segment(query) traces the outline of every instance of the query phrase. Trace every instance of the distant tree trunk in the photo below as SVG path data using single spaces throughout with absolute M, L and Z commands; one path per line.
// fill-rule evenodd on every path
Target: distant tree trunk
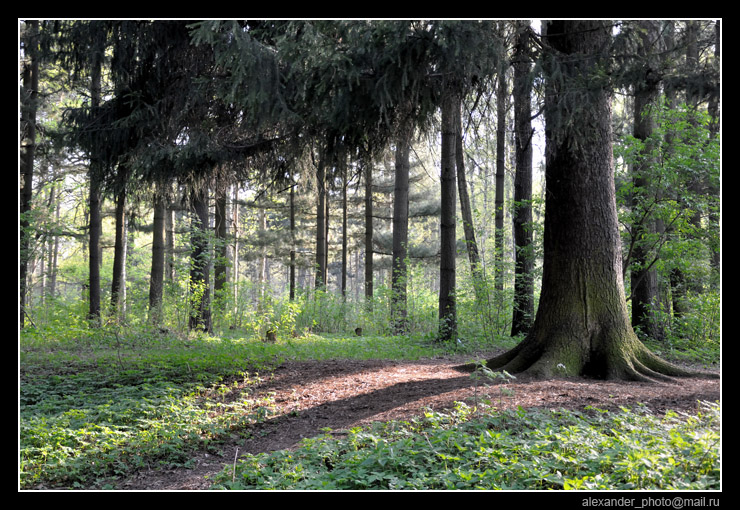
M 59 245 L 59 235 L 56 234 L 52 236 L 50 249 L 49 266 L 49 278 L 48 295 L 53 298 L 57 293 L 56 289 L 58 261 Z M 54 214 L 55 214 L 55 222 L 59 224 L 61 205 L 60 201 L 56 199 L 55 186 L 52 190 Z
M 36 145 L 36 124 L 39 78 L 38 79 L 39 68 L 37 52 L 38 21 L 31 20 L 27 22 L 26 36 L 23 41 L 27 59 L 23 64 L 23 84 L 21 100 L 21 128 L 22 132 L 21 145 L 20 216 L 20 283 L 20 327 L 24 328 L 27 300 L 27 283 L 28 265 L 30 254 L 30 222 L 28 216 L 31 210 L 33 183 L 33 174 Z
M 90 157 L 89 169 L 88 173 L 89 177 L 89 279 L 88 287 L 89 297 L 89 305 L 88 318 L 93 326 L 99 326 L 101 318 L 101 301 L 100 272 L 102 256 L 100 242 L 102 231 L 101 208 L 101 185 L 102 163 L 98 155 L 93 153 Z M 93 60 L 91 68 L 91 109 L 99 108 L 101 97 L 101 78 L 103 55 L 103 48 L 93 48 Z
M 115 202 L 115 230 L 114 249 L 113 272 L 111 282 L 111 298 L 110 309 L 111 315 L 119 320 L 122 319 L 123 302 L 125 283 L 125 273 L 127 238 L 127 216 L 126 211 L 127 207 L 126 194 L 126 190 L 122 189 L 118 192 Z
M 157 189 L 154 196 L 153 234 L 152 245 L 152 255 L 150 275 L 149 304 L 149 322 L 154 325 L 159 325 L 162 319 L 163 289 L 165 266 L 165 218 L 167 211 L 166 199 L 161 189 L 161 185 L 157 185 Z
M 458 131 L 456 121 L 459 115 L 454 112 L 460 107 L 460 100 L 458 95 L 449 92 L 442 98 L 441 169 L 440 257 L 439 318 L 439 339 L 444 341 L 457 339 L 456 290 L 456 161 L 455 157 Z
M 326 173 L 325 162 L 323 156 L 319 158 L 317 169 L 317 197 L 316 230 L 316 272 L 315 285 L 316 289 L 320 289 L 325 288 L 327 275 L 327 225 L 326 212 L 327 202 Z
M 719 93 L 715 93 L 709 98 L 708 109 L 711 118 L 710 131 L 713 138 L 719 135 L 720 120 L 719 103 Z M 721 269 L 720 244 L 713 243 L 711 247 L 711 266 L 714 272 L 714 276 L 712 279 L 712 286 L 715 290 L 719 290 L 719 285 L 721 274 Z M 720 20 L 715 21 L 715 59 L 716 65 L 719 69 L 721 60 L 720 55 L 721 42 L 720 33 Z M 710 223 L 713 229 L 719 232 L 720 218 L 720 213 L 718 209 L 712 208 L 709 214 Z M 709 190 L 717 200 L 720 204 L 720 187 L 712 183 Z M 717 86 L 718 91 L 721 88 Z
M 605 63 L 611 35 L 609 24 L 596 20 L 549 21 L 544 28 L 547 87 L 545 102 L 546 128 L 546 202 L 542 291 L 535 321 L 526 338 L 512 350 L 487 362 L 489 369 L 528 373 L 540 377 L 587 375 L 610 379 L 652 380 L 672 375 L 690 375 L 687 371 L 672 366 L 653 355 L 637 338 L 630 324 L 623 287 L 621 245 L 618 227 L 612 158 L 611 105 L 610 84 L 601 82 L 599 68 Z
M 456 120 L 455 118 L 456 130 L 456 148 L 455 153 L 457 184 L 466 245 L 472 276 L 475 295 L 478 303 L 482 305 L 484 298 L 485 283 L 475 232 L 471 204 L 469 195 L 465 170 L 463 144 L 463 132 L 461 110 L 461 104 L 455 108 Z
M 632 325 L 654 339 L 659 340 L 663 338 L 663 333 L 654 317 L 654 309 L 659 303 L 659 291 L 657 271 L 650 267 L 652 263 L 649 250 L 641 240 L 655 233 L 657 228 L 653 215 L 642 215 L 641 220 L 632 225 L 632 235 L 636 240 L 632 253 L 631 290 L 632 312 Z M 656 21 L 636 21 L 639 27 L 641 40 L 638 49 L 639 54 L 646 62 L 644 74 L 635 84 L 633 136 L 647 144 L 651 138 L 655 123 L 654 113 L 659 96 L 659 70 L 656 65 L 657 51 L 657 44 L 660 36 Z M 639 210 L 644 208 L 645 190 L 649 184 L 649 178 L 645 173 L 653 161 L 644 161 L 632 169 L 633 177 L 633 206 Z M 644 150 L 646 159 L 652 151 L 652 147 L 646 146 Z
M 392 260 L 392 273 L 391 277 L 392 285 L 391 311 L 393 334 L 400 335 L 405 334 L 407 312 L 406 308 L 407 296 L 407 257 L 409 206 L 410 137 L 407 130 L 403 131 L 396 139 L 395 170 L 394 198 L 393 207 Z
M 513 231 L 515 251 L 515 276 L 513 314 L 511 336 L 528 332 L 534 317 L 534 289 L 533 280 L 534 258 L 532 251 L 533 236 L 532 231 L 532 144 L 533 132 L 531 118 L 531 96 L 532 84 L 530 50 L 530 35 L 529 22 L 518 22 L 513 64 L 514 70 L 514 82 L 513 93 L 515 124 L 515 151 L 516 171 L 514 184 Z
M 190 281 L 191 308 L 189 320 L 189 330 L 199 329 L 208 332 L 212 329 L 210 308 L 209 255 L 208 229 L 209 219 L 208 192 L 207 187 L 191 190 L 191 258 Z
M 240 250 L 239 235 L 240 237 L 239 220 L 239 191 L 238 186 L 234 186 L 233 190 L 232 209 L 232 223 L 234 242 L 232 254 L 232 262 L 233 270 L 232 274 L 233 290 L 233 300 L 235 304 L 238 303 L 239 295 L 239 282 L 240 260 L 239 254 Z
M 295 232 L 296 228 L 295 219 L 295 184 L 290 189 L 290 230 L 291 242 L 290 257 L 289 280 L 289 298 L 291 302 L 295 299 L 296 275 L 296 241 Z
M 688 75 L 697 74 L 701 72 L 699 43 L 698 38 L 700 29 L 699 20 L 688 20 L 686 23 L 686 68 Z M 703 95 L 701 91 L 701 87 L 693 86 L 689 86 L 686 91 L 686 101 L 689 108 L 694 110 L 698 109 Z M 694 176 L 689 183 L 689 191 L 697 195 L 702 194 L 705 183 L 705 174 L 694 174 Z M 685 288 L 692 294 L 699 294 L 703 292 L 704 288 L 703 281 L 699 278 L 685 278 Z M 695 228 L 697 232 L 701 232 L 702 228 L 702 216 L 705 211 L 695 210 L 689 221 Z M 696 209 L 690 205 L 691 209 Z
M 372 303 L 373 293 L 373 213 L 372 188 L 372 165 L 366 161 L 364 174 L 365 178 L 365 273 L 364 281 L 365 297 L 369 305 Z
M 214 294 L 218 299 L 224 291 L 228 280 L 228 254 L 227 231 L 227 212 L 226 208 L 227 200 L 226 198 L 227 186 L 222 182 L 217 184 L 214 213 L 215 223 L 214 227 L 216 243 L 216 257 L 214 267 Z
M 259 285 L 260 309 L 265 304 L 264 300 L 269 278 L 267 254 L 267 249 L 266 244 L 262 241 L 260 248 L 259 269 L 258 273 Z M 258 206 L 259 208 L 258 217 L 260 238 L 264 239 L 266 237 L 267 229 L 266 206 L 266 202 Z
M 348 258 L 348 211 L 347 190 L 348 186 L 347 179 L 347 173 L 346 158 L 343 157 L 340 161 L 340 173 L 342 177 L 342 246 L 341 293 L 343 300 L 346 300 L 347 282 Z
M 166 263 L 166 268 L 165 277 L 167 281 L 172 282 L 176 279 L 175 260 L 175 211 L 172 203 L 167 199 L 165 214 L 165 241 Z

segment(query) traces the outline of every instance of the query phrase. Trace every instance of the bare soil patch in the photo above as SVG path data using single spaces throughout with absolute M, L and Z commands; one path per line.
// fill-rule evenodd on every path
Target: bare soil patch
M 219 454 L 200 453 L 195 456 L 193 469 L 152 470 L 141 472 L 117 484 L 119 490 L 199 490 L 208 488 L 210 481 L 206 478 L 233 464 L 236 456 L 245 453 L 259 453 L 295 447 L 304 438 L 322 434 L 322 429 L 330 428 L 340 434 L 342 430 L 379 421 L 410 419 L 423 413 L 425 409 L 441 410 L 452 407 L 458 400 L 472 405 L 476 388 L 470 375 L 456 368 L 468 358 L 448 358 L 406 362 L 377 360 L 373 361 L 346 360 L 294 362 L 284 364 L 257 387 L 257 395 L 271 395 L 276 407 L 274 417 L 253 427 L 249 439 L 223 444 Z M 669 410 L 685 412 L 695 412 L 698 401 L 719 401 L 721 383 L 719 379 L 697 378 L 677 379 L 673 382 L 650 383 L 602 381 L 579 378 L 547 380 L 531 380 L 520 377 L 508 383 L 505 397 L 494 387 L 478 388 L 478 395 L 487 391 L 498 408 L 551 408 L 581 410 L 588 406 L 611 410 L 643 404 L 659 415 Z

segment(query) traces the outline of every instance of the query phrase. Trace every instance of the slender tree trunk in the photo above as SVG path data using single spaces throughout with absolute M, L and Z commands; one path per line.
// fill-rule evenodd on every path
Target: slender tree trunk
M 348 212 L 347 189 L 348 185 L 347 180 L 347 175 L 346 158 L 343 157 L 340 163 L 341 164 L 342 186 L 342 253 L 341 286 L 341 292 L 342 298 L 346 301 L 347 284 L 348 246 Z
M 49 265 L 49 286 L 48 293 L 50 297 L 54 298 L 57 294 L 57 273 L 58 265 L 59 243 L 59 235 L 54 233 L 52 242 Z M 59 224 L 61 205 L 60 201 L 56 200 L 54 204 L 55 223 Z
M 504 287 L 504 239 L 505 235 L 504 228 L 504 219 L 505 213 L 504 206 L 506 147 L 505 141 L 506 135 L 506 106 L 508 93 L 506 82 L 506 67 L 502 65 L 498 75 L 497 108 L 496 151 L 496 179 L 495 202 L 495 285 L 497 290 L 502 291 Z
M 365 263 L 365 272 L 364 281 L 365 297 L 369 305 L 371 305 L 373 296 L 373 212 L 372 189 L 372 166 L 370 162 L 366 162 L 365 171 Z
M 654 309 L 659 303 L 659 291 L 657 271 L 651 268 L 650 252 L 641 239 L 648 238 L 656 232 L 657 228 L 656 222 L 652 215 L 643 215 L 643 219 L 632 226 L 632 234 L 636 239 L 632 255 L 631 288 L 632 314 L 632 326 L 638 328 L 654 339 L 659 340 L 663 338 L 663 333 L 654 317 Z M 636 21 L 640 29 L 641 42 L 638 51 L 643 59 L 647 62 L 644 74 L 635 85 L 633 132 L 635 138 L 648 144 L 655 126 L 654 113 L 659 95 L 659 71 L 656 67 L 656 57 L 648 54 L 657 51 L 657 45 L 660 35 L 655 21 Z M 644 209 L 645 191 L 649 184 L 648 177 L 645 173 L 654 162 L 646 160 L 632 169 L 633 177 L 633 206 L 638 210 Z M 649 144 L 644 149 L 645 158 L 649 158 L 652 148 Z
M 111 283 L 111 298 L 110 309 L 111 315 L 119 320 L 122 318 L 123 299 L 125 283 L 125 275 L 127 230 L 126 227 L 127 219 L 126 210 L 127 206 L 126 199 L 126 191 L 122 189 L 118 194 L 115 201 L 115 229 L 114 250 L 113 271 Z
M 700 70 L 699 43 L 698 39 L 700 27 L 698 20 L 690 20 L 686 22 L 686 36 L 687 41 L 686 56 L 686 66 L 688 74 L 697 74 Z M 699 88 L 693 86 L 689 86 L 686 92 L 686 101 L 689 108 L 694 110 L 698 109 L 700 103 L 702 98 Z M 685 278 L 685 288 L 691 294 L 699 294 L 703 292 L 704 288 L 703 283 L 700 278 Z M 705 176 L 701 174 L 695 176 L 689 183 L 689 191 L 694 194 L 699 195 L 703 193 L 703 189 L 705 185 Z M 702 215 L 705 211 L 695 210 L 689 221 L 693 225 L 697 232 L 702 231 Z
M 239 238 L 240 234 L 239 211 L 239 188 L 235 185 L 233 189 L 232 210 L 232 225 L 234 241 L 232 256 L 232 262 L 233 270 L 232 274 L 233 290 L 233 300 L 236 308 L 239 297 L 239 285 L 240 263 L 240 245 Z M 237 315 L 235 312 L 235 318 Z
M 90 155 L 89 180 L 89 280 L 88 286 L 89 298 L 89 306 L 88 317 L 92 325 L 100 325 L 101 315 L 101 300 L 100 273 L 102 254 L 100 244 L 102 231 L 101 208 L 101 185 L 102 163 L 96 153 Z M 93 48 L 93 61 L 91 71 L 91 106 L 93 110 L 99 107 L 101 98 L 101 79 L 103 52 L 103 48 Z
M 28 216 L 31 211 L 33 183 L 33 175 L 36 145 L 36 126 L 38 91 L 38 79 L 39 67 L 37 53 L 38 21 L 31 20 L 27 22 L 27 29 L 24 39 L 24 48 L 27 58 L 23 66 L 23 82 L 21 106 L 22 110 L 21 126 L 22 130 L 20 205 L 20 266 L 19 275 L 20 283 L 20 327 L 24 328 L 27 302 L 27 283 L 28 267 L 30 256 L 30 222 Z
M 392 290 L 391 305 L 392 327 L 395 334 L 400 335 L 405 334 L 407 312 L 406 308 L 407 296 L 407 257 L 409 206 L 410 137 L 405 130 L 396 138 L 395 175 L 393 211 L 392 256 L 392 269 L 391 282 Z
M 455 112 L 460 106 L 459 96 L 448 92 L 442 100 L 441 178 L 440 251 L 439 330 L 439 339 L 444 341 L 457 339 L 456 290 L 456 163 L 455 156 L 458 131 L 456 121 L 460 114 Z
M 216 258 L 214 266 L 214 294 L 218 299 L 225 290 L 228 279 L 228 254 L 227 231 L 227 212 L 226 207 L 227 201 L 226 197 L 227 187 L 224 183 L 219 183 L 217 187 L 215 205 L 214 211 L 215 223 L 214 227 L 216 243 Z
M 710 131 L 713 138 L 719 135 L 720 122 L 719 101 L 719 92 L 710 97 L 708 105 L 708 111 L 711 118 Z M 711 284 L 715 290 L 719 290 L 719 285 L 721 278 L 721 271 L 720 242 L 716 244 L 714 242 L 711 247 L 711 266 L 714 273 Z M 715 58 L 716 66 L 719 68 L 721 60 L 720 55 L 721 42 L 720 35 L 720 20 L 715 21 Z M 713 208 L 709 214 L 710 224 L 714 230 L 719 233 L 720 219 L 720 212 L 718 208 Z M 719 205 L 721 197 L 719 184 L 718 183 L 709 185 L 709 192 L 713 194 Z M 720 73 L 718 68 L 717 74 L 719 77 Z M 721 240 L 718 234 L 716 239 Z
M 176 278 L 175 259 L 175 227 L 176 221 L 174 208 L 172 204 L 168 199 L 165 205 L 165 248 L 166 266 L 165 277 L 168 282 L 174 282 Z
M 165 196 L 161 189 L 161 185 L 157 185 L 157 190 L 154 197 L 153 233 L 152 246 L 152 255 L 150 275 L 149 304 L 149 322 L 154 325 L 159 325 L 162 319 L 163 294 L 163 290 L 165 266 L 165 218 L 167 211 L 167 206 Z
M 326 215 L 327 197 L 325 163 L 324 158 L 320 157 L 317 169 L 317 198 L 316 231 L 316 272 L 315 285 L 316 289 L 320 289 L 325 288 L 326 284 L 327 270 L 326 263 L 327 259 L 326 255 L 327 243 L 327 226 Z
M 267 254 L 267 246 L 262 242 L 260 247 L 259 272 L 258 276 L 259 280 L 259 285 L 260 309 L 265 304 L 264 300 L 269 278 Z M 260 238 L 265 238 L 267 230 L 266 211 L 266 202 L 257 207 L 259 207 L 258 217 Z
M 598 20 L 550 21 L 545 25 L 547 89 L 545 103 L 546 127 L 546 202 L 542 291 L 535 321 L 526 338 L 511 351 L 488 361 L 489 368 L 528 373 L 539 377 L 587 375 L 610 379 L 652 380 L 672 375 L 690 375 L 687 371 L 672 366 L 652 354 L 637 338 L 630 324 L 623 287 L 621 245 L 618 227 L 612 157 L 611 106 L 610 84 L 600 82 L 600 66 L 605 63 L 610 39 L 610 25 Z
M 456 117 L 455 121 L 457 133 L 456 136 L 456 148 L 455 153 L 457 184 L 466 245 L 471 271 L 476 298 L 478 303 L 483 304 L 485 297 L 485 282 L 475 232 L 465 170 L 463 146 L 461 104 L 455 108 Z
M 531 96 L 532 84 L 530 50 L 530 31 L 528 22 L 518 22 L 514 60 L 514 84 L 513 93 L 515 124 L 515 151 L 516 171 L 514 185 L 514 208 L 513 231 L 515 251 L 515 274 L 513 311 L 511 336 L 515 336 L 527 332 L 531 326 L 534 316 L 534 287 L 533 282 L 534 256 L 532 252 L 533 235 L 532 230 L 532 142 L 533 132 L 531 118 Z
M 296 240 L 295 233 L 296 229 L 295 218 L 295 184 L 290 189 L 290 228 L 291 244 L 290 257 L 289 280 L 289 298 L 291 302 L 295 299 L 296 275 Z
M 209 333 L 212 329 L 210 308 L 209 255 L 208 229 L 209 219 L 208 192 L 206 188 L 191 190 L 191 209 L 192 213 L 191 228 L 191 258 L 190 281 L 191 308 L 189 322 L 189 330 L 200 329 Z

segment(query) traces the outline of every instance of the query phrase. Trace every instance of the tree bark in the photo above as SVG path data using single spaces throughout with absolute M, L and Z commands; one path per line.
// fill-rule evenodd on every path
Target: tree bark
M 608 379 L 651 380 L 690 373 L 669 364 L 652 354 L 637 338 L 629 321 L 622 280 L 621 242 L 618 229 L 612 159 L 611 109 L 609 84 L 600 82 L 598 71 L 610 41 L 610 25 L 598 20 L 551 21 L 546 24 L 545 37 L 548 48 L 546 73 L 547 85 L 545 104 L 546 124 L 546 202 L 542 291 L 535 321 L 527 337 L 512 350 L 488 361 L 488 368 L 527 373 L 540 377 L 585 375 Z M 582 87 L 585 83 L 592 84 L 587 90 Z

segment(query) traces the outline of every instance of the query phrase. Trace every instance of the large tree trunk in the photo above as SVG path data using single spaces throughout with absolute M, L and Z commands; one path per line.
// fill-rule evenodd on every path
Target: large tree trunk
M 410 164 L 409 160 L 410 146 L 409 138 L 405 132 L 397 136 L 395 160 L 395 174 L 393 216 L 392 261 L 392 293 L 391 304 L 392 326 L 394 333 L 398 335 L 406 333 L 407 267 L 406 261 L 407 257 L 409 206 L 409 178 Z
M 511 336 L 528 332 L 534 317 L 534 299 L 533 280 L 534 256 L 531 249 L 533 240 L 532 227 L 532 140 L 533 134 L 531 118 L 531 94 L 532 84 L 530 52 L 530 34 L 528 22 L 518 22 L 514 60 L 514 82 L 513 93 L 515 124 L 515 153 L 516 171 L 514 185 L 514 212 L 513 231 L 515 250 L 515 271 L 514 300 Z
M 460 107 L 460 100 L 458 95 L 448 92 L 442 100 L 441 177 L 440 250 L 439 327 L 439 339 L 444 341 L 455 339 L 457 334 L 456 299 L 455 293 L 456 289 L 456 164 L 455 156 L 457 140 L 457 129 L 456 120 L 460 114 L 455 114 L 455 109 Z
M 547 23 L 545 38 L 550 48 L 546 100 L 546 181 L 547 185 L 542 292 L 534 324 L 526 338 L 512 350 L 488 361 L 489 368 L 528 373 L 539 377 L 585 375 L 611 379 L 649 380 L 667 375 L 689 375 L 656 357 L 638 340 L 630 324 L 622 281 L 622 264 L 613 175 L 610 97 L 608 84 L 598 82 L 596 72 L 610 41 L 610 25 L 601 21 L 552 21 Z M 582 88 L 585 83 L 592 83 L 588 90 Z

